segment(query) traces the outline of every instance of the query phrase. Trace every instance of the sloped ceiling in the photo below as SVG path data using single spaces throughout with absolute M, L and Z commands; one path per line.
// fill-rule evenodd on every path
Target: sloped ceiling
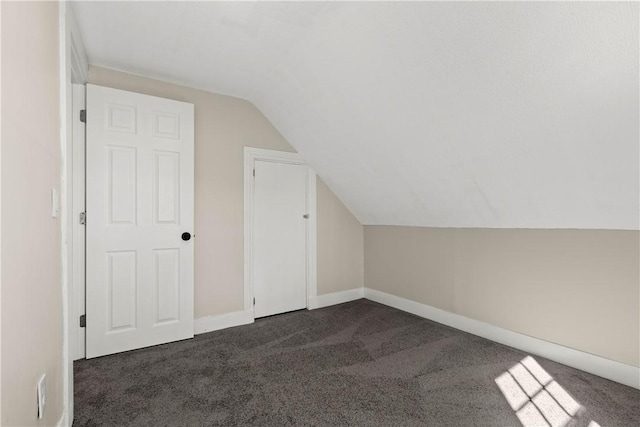
M 639 140 L 639 3 L 439 2 L 329 3 L 83 2 L 73 4 L 91 64 L 110 67 L 247 99 L 257 105 L 363 224 L 410 225 L 446 227 L 485 227 L 638 229 L 640 209 Z

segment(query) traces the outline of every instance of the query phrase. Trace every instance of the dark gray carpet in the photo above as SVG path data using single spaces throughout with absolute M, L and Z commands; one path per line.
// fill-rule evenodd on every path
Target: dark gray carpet
M 518 426 L 536 419 L 573 426 L 626 426 L 640 426 L 640 391 L 540 358 L 534 358 L 555 381 L 550 382 L 529 363 L 520 363 L 528 354 L 367 300 L 361 300 L 314 311 L 305 310 L 257 320 L 255 324 L 200 335 L 193 339 L 75 363 L 75 426 L 206 426 L 213 425 L 308 426 L 315 425 L 394 426 L 426 425 L 439 426 Z M 497 377 L 502 385 L 518 384 L 507 400 L 496 382 Z M 566 402 L 572 397 L 579 407 Z M 531 398 L 522 394 L 529 389 Z M 558 393 L 558 385 L 567 391 Z

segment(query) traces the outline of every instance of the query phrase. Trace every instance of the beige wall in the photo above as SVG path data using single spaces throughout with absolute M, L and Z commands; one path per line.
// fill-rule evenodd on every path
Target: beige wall
M 51 188 L 60 189 L 60 120 L 58 34 L 58 4 L 54 2 L 2 2 L 2 189 L 2 368 L 2 425 L 56 425 L 62 413 L 62 305 L 60 220 L 51 217 Z M 38 421 L 36 407 L 36 383 L 43 373 L 47 375 L 47 404 L 44 419 Z
M 317 255 L 318 263 L 318 295 L 325 294 L 363 287 L 364 277 L 363 227 L 353 215 L 320 179 L 317 179 L 317 229 L 318 251 Z
M 365 286 L 528 335 L 631 365 L 640 367 L 640 233 L 636 231 L 579 230 L 452 229 L 380 226 L 364 226 L 365 265 Z
M 185 87 L 99 67 L 90 67 L 89 83 L 193 103 L 195 108 L 195 318 L 243 310 L 243 148 L 247 146 L 286 151 L 295 151 L 291 146 L 254 105 L 244 100 Z M 333 258 L 332 253 L 344 253 L 343 247 L 355 247 L 362 257 L 362 237 L 358 248 L 352 241 L 362 229 L 361 224 L 349 220 L 351 215 L 323 184 L 319 184 L 318 205 L 318 232 L 329 233 L 331 238 L 318 238 L 318 260 L 319 294 L 360 286 L 362 281 L 357 279 L 360 266 L 354 264 L 353 271 L 340 260 Z M 350 257 L 357 261 L 358 254 Z

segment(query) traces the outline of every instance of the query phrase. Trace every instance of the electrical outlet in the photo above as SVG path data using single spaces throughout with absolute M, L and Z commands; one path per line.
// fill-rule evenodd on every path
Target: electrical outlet
M 37 394 L 38 414 L 38 418 L 43 419 L 46 402 L 46 374 L 43 374 L 38 382 L 37 387 Z

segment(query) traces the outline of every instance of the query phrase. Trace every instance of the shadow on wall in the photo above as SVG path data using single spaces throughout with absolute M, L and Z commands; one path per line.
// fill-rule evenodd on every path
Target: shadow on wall
M 571 397 L 531 356 L 528 356 L 494 380 L 518 417 L 524 427 L 553 426 L 566 426 L 578 413 L 582 406 Z M 587 427 L 601 427 L 595 421 L 591 421 Z

